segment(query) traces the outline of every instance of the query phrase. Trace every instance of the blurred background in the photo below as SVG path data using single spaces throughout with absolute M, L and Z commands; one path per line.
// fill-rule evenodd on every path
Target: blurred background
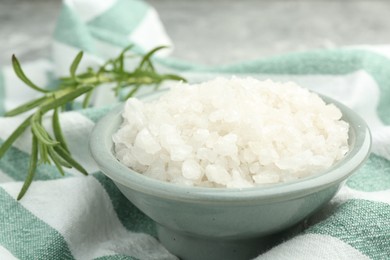
M 390 43 L 390 1 L 384 0 L 342 0 L 338 1 L 318 0 L 246 0 L 242 1 L 232 0 L 220 0 L 216 1 L 202 0 L 195 1 L 185 0 L 145 0 L 156 8 L 168 33 L 175 44 L 174 57 L 206 64 L 221 64 L 264 57 L 294 51 L 300 51 L 316 48 L 331 48 L 349 45 L 376 44 L 385 44 Z M 0 66 L 10 64 L 10 58 L 13 52 L 23 61 L 50 57 L 50 40 L 61 5 L 61 0 L 0 0 Z

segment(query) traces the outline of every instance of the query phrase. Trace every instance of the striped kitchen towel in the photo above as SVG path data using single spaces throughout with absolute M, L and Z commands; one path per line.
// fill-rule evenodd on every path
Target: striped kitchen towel
M 390 259 L 390 47 L 365 47 L 316 51 L 297 53 L 223 66 L 209 67 L 183 62 L 164 57 L 168 52 L 162 54 L 156 61 L 162 69 L 173 70 L 194 82 L 208 79 L 220 75 L 249 75 L 259 78 L 271 78 L 281 81 L 292 81 L 339 100 L 359 113 L 369 124 L 373 138 L 372 154 L 365 165 L 349 179 L 334 199 L 320 211 L 306 220 L 305 225 L 281 235 L 280 243 L 256 259 Z M 27 171 L 31 143 L 29 130 L 21 137 L 0 161 L 0 259 L 177 259 L 157 241 L 154 223 L 124 198 L 112 182 L 99 171 L 88 150 L 88 137 L 94 125 L 111 107 L 102 105 L 113 101 L 104 93 L 98 93 L 94 100 L 97 107 L 62 113 L 61 118 L 64 133 L 72 153 L 91 174 L 87 178 L 71 170 L 62 178 L 54 166 L 40 165 L 37 170 L 36 178 L 25 197 L 20 201 L 15 200 Z M 124 47 L 131 43 L 135 44 L 135 51 L 141 53 L 159 45 L 172 45 L 162 26 L 154 9 L 143 2 L 132 0 L 65 0 L 54 35 L 52 62 L 42 60 L 24 65 L 25 71 L 39 86 L 54 87 L 54 78 L 68 73 L 68 67 L 71 60 L 80 49 L 86 52 L 82 67 L 93 66 L 115 55 Z M 39 95 L 18 81 L 10 68 L 6 67 L 0 73 L 0 113 Z M 21 121 L 21 117 L 6 118 L 0 116 L 0 142 L 6 139 Z

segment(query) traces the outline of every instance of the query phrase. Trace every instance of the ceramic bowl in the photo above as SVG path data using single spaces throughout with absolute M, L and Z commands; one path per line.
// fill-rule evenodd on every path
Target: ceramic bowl
M 347 178 L 362 165 L 369 153 L 371 144 L 371 138 L 369 130 L 363 120 L 350 109 L 335 101 L 322 96 L 327 103 L 331 102 L 337 105 L 342 112 L 344 120 L 350 124 L 349 137 L 350 150 L 345 158 L 326 171 L 294 182 L 279 184 L 263 187 L 239 189 L 229 188 L 215 188 L 187 187 L 161 181 L 140 174 L 128 168 L 116 159 L 113 152 L 112 134 L 116 132 L 122 121 L 121 114 L 124 106 L 118 107 L 110 112 L 98 122 L 93 131 L 90 141 L 90 147 L 93 156 L 103 173 L 113 180 L 122 193 L 139 209 L 156 222 L 159 241 L 170 251 L 182 259 L 248 259 L 255 256 L 262 250 L 268 236 L 286 229 L 300 222 L 315 212 L 333 197 Z

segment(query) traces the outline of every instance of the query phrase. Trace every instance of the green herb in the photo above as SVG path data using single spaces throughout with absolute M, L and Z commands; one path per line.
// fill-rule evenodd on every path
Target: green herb
M 151 57 L 165 46 L 155 48 L 143 56 L 127 55 L 132 46 L 129 46 L 122 51 L 118 57 L 109 60 L 96 70 L 89 68 L 84 72 L 78 74 L 77 70 L 83 56 L 83 52 L 79 52 L 73 61 L 70 67 L 70 76 L 66 77 L 60 78 L 58 87 L 53 90 L 46 90 L 34 84 L 25 74 L 17 58 L 13 54 L 12 59 L 13 69 L 18 77 L 29 87 L 43 94 L 43 96 L 22 105 L 7 112 L 5 116 L 15 116 L 33 110 L 32 114 L 26 118 L 8 138 L 4 142 L 0 148 L 0 159 L 12 145 L 21 135 L 27 128 L 31 127 L 32 139 L 32 148 L 28 172 L 21 190 L 18 196 L 18 200 L 22 198 L 28 189 L 33 180 L 37 166 L 41 163 L 54 164 L 60 173 L 64 175 L 63 167 L 68 168 L 74 168 L 86 176 L 89 173 L 74 159 L 70 153 L 61 129 L 59 114 L 61 108 L 71 107 L 76 99 L 81 96 L 85 96 L 82 103 L 83 108 L 88 108 L 93 91 L 98 87 L 108 83 L 115 83 L 113 89 L 117 97 L 120 93 L 124 93 L 125 99 L 132 97 L 143 85 L 151 85 L 157 88 L 162 81 L 171 80 L 178 80 L 185 81 L 185 79 L 179 76 L 171 74 L 162 74 L 158 73 L 153 65 Z M 50 111 L 53 111 L 51 117 L 54 136 L 51 136 L 42 123 L 42 117 Z M 140 63 L 132 70 L 126 70 L 124 65 L 127 58 L 140 58 Z

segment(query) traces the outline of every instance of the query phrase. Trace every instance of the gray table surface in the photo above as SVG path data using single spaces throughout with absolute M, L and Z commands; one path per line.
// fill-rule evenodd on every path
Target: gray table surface
M 265 57 L 272 55 L 315 48 L 328 48 L 359 44 L 385 44 L 390 42 L 390 1 L 382 0 L 347 0 L 343 1 L 309 0 L 261 0 L 257 1 L 251 0 L 239 1 L 235 0 L 199 1 L 181 0 L 146 0 L 156 8 L 159 13 L 168 33 L 175 44 L 174 56 L 180 58 L 207 64 L 221 64 L 250 59 Z M 24 61 L 48 57 L 50 53 L 50 40 L 61 5 L 61 0 L 0 0 L 0 66 L 9 64 L 11 54 L 15 53 Z

